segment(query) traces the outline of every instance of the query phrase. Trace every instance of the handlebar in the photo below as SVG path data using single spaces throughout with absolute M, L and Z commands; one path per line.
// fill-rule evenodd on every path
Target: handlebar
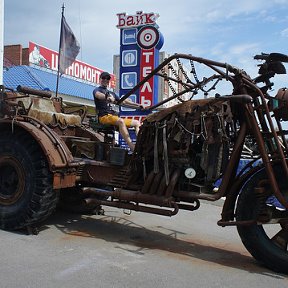
M 276 62 L 274 61 L 287 62 L 288 64 L 288 56 L 284 54 L 280 53 L 269 53 L 271 54 L 264 53 L 260 53 L 262 54 L 255 55 L 254 58 L 256 60 L 264 60 L 268 62 Z
M 254 59 L 257 60 L 267 60 L 270 54 L 264 53 L 260 53 L 262 54 L 258 54 L 254 56 Z

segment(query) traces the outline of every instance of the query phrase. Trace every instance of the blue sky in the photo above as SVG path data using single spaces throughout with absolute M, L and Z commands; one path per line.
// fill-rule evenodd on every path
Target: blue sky
M 161 50 L 169 53 L 185 53 L 229 63 L 244 69 L 251 74 L 257 74 L 257 62 L 253 61 L 253 56 L 262 52 L 280 52 L 288 55 L 288 0 L 220 0 L 216 1 L 208 0 L 197 1 L 193 0 L 179 0 L 175 1 L 161 0 L 108 0 L 104 1 L 88 0 L 70 0 L 65 2 L 65 13 L 66 19 L 80 43 L 81 49 L 78 59 L 89 64 L 110 72 L 113 72 L 113 55 L 119 53 L 120 30 L 116 28 L 117 22 L 117 13 L 125 12 L 130 15 L 134 15 L 138 11 L 160 13 L 157 22 L 164 37 L 164 44 Z M 4 45 L 21 44 L 27 48 L 29 41 L 35 42 L 52 50 L 58 50 L 62 0 L 28 0 L 24 1 L 14 0 L 3 0 L 5 5 L 4 12 Z

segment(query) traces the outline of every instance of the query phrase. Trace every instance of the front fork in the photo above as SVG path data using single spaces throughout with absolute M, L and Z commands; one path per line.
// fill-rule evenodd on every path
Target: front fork
M 259 183 L 255 189 L 255 193 L 257 198 L 261 199 L 262 206 L 266 208 L 265 201 L 272 191 L 277 198 L 286 208 L 288 207 L 287 202 L 280 191 L 270 159 L 267 154 L 264 141 L 254 114 L 252 104 L 249 103 L 245 105 L 244 111 L 246 120 L 241 123 L 239 132 L 228 164 L 224 174 L 222 180 L 218 193 L 220 197 L 227 196 L 222 210 L 222 219 L 218 221 L 218 225 L 222 226 L 235 225 L 237 224 L 232 221 L 234 218 L 234 213 L 235 203 L 240 190 L 243 185 L 255 172 L 257 168 L 252 168 L 240 178 L 236 178 L 237 167 L 241 158 L 241 155 L 248 129 L 252 131 L 258 146 L 259 150 L 267 175 L 266 184 L 271 187 L 267 192 L 264 183 Z M 268 218 L 267 211 L 266 209 L 259 209 L 262 211 L 259 216 L 265 223 Z M 281 166 L 287 167 L 287 163 L 282 151 L 282 155 Z M 247 127 L 249 122 L 249 128 Z
M 250 127 L 259 149 L 259 153 L 262 159 L 264 166 L 266 170 L 272 192 L 284 207 L 288 210 L 288 203 L 280 191 L 279 186 L 276 180 L 275 174 L 272 167 L 272 162 L 268 155 L 265 147 L 265 143 L 254 114 L 254 109 L 251 103 L 245 105 L 246 110 L 245 108 L 246 118 L 249 123 Z M 288 169 L 286 160 L 278 138 L 273 125 L 270 125 L 272 132 L 271 132 L 275 142 L 277 150 L 277 157 L 280 161 L 284 172 L 288 180 Z

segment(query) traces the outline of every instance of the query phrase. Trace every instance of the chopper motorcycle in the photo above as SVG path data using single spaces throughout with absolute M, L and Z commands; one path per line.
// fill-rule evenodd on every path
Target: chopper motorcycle
M 67 114 L 60 98 L 54 98 L 47 92 L 21 88 L 14 92 L 1 87 L 0 116 L 0 223 L 1 229 L 14 230 L 40 223 L 54 211 L 59 202 L 67 208 L 78 206 L 78 212 L 93 211 L 103 206 L 108 206 L 160 215 L 173 216 L 181 210 L 194 211 L 199 208 L 201 200 L 212 201 L 225 199 L 220 220 L 216 223 L 221 226 L 236 226 L 244 245 L 254 258 L 273 270 L 288 274 L 288 151 L 286 123 L 288 119 L 288 90 L 282 87 L 273 97 L 269 94 L 273 86 L 271 80 L 275 75 L 287 73 L 283 62 L 288 62 L 288 56 L 278 53 L 262 54 L 254 56 L 259 60 L 259 76 L 252 78 L 243 70 L 228 64 L 186 54 L 174 54 L 165 60 L 119 100 L 119 105 L 137 90 L 150 85 L 152 79 L 158 78 L 174 94 L 153 106 L 144 108 L 151 112 L 144 121 L 138 134 L 134 153 L 130 154 L 110 140 L 105 127 L 85 120 L 85 113 L 81 115 Z M 173 65 L 179 65 L 178 74 Z M 187 70 L 186 63 L 192 68 Z

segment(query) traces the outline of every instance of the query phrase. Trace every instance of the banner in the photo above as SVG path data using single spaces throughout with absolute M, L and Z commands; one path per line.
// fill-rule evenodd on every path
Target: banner
M 59 53 L 60 51 L 59 58 L 59 72 L 64 75 L 66 68 L 67 68 L 73 63 L 77 56 L 80 50 L 80 46 L 73 32 L 67 23 L 65 18 L 63 14 L 62 16 L 61 27 Z

